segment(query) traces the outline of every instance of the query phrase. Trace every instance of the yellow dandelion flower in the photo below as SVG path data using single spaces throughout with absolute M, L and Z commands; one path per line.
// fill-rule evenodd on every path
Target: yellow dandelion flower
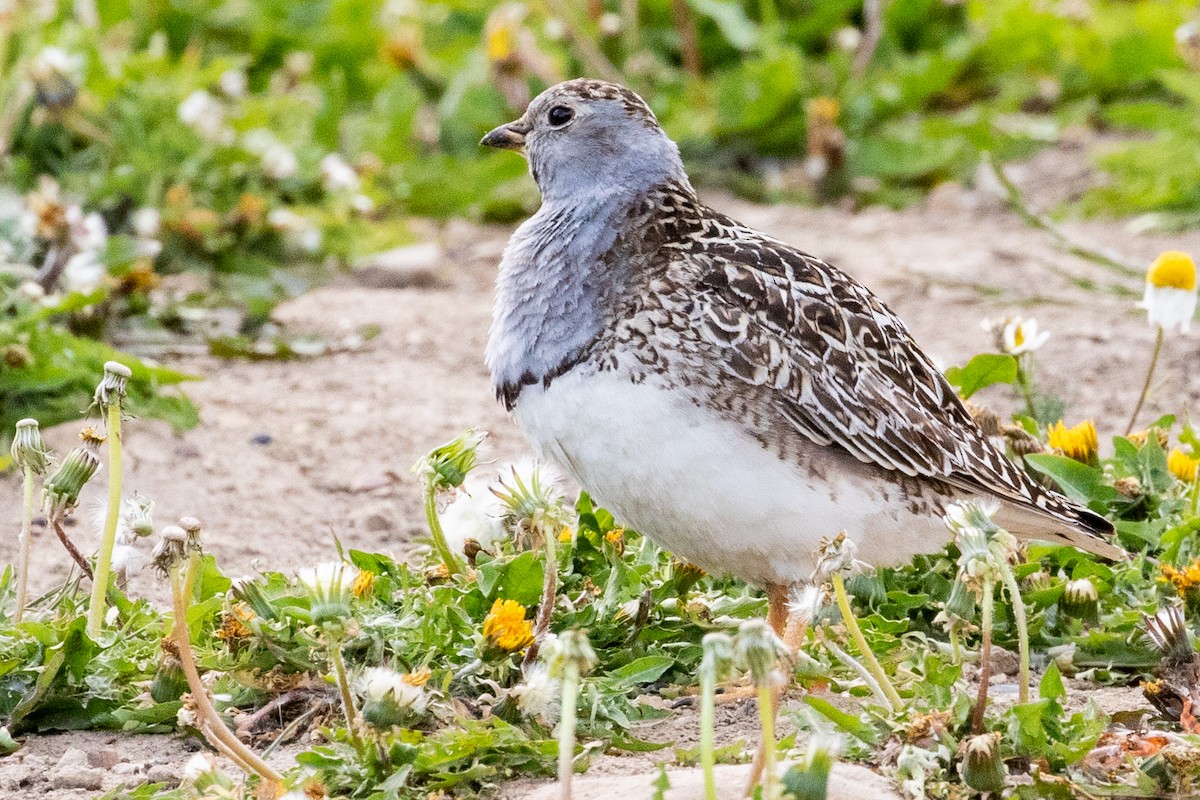
M 1098 436 L 1094 423 L 1090 420 L 1086 420 L 1071 428 L 1067 428 L 1061 419 L 1059 422 L 1049 426 L 1047 433 L 1049 445 L 1063 454 L 1075 460 L 1087 464 L 1095 460 L 1098 452 Z
M 1200 470 L 1200 460 L 1186 453 L 1181 448 L 1174 448 L 1169 455 L 1167 464 L 1171 473 L 1181 481 L 1189 483 L 1195 480 Z
M 1149 324 L 1159 326 L 1166 330 L 1177 328 L 1182 334 L 1187 332 L 1196 309 L 1197 301 L 1197 272 L 1195 262 L 1188 254 L 1177 251 L 1168 251 L 1161 254 L 1153 263 L 1147 272 L 1144 296 L 1141 306 L 1147 310 Z
M 482 632 L 489 645 L 506 653 L 511 653 L 528 647 L 534 641 L 532 621 L 525 619 L 526 608 L 514 600 L 497 599 L 493 605 L 483 624 Z
M 560 543 L 568 543 L 572 541 L 573 537 L 573 532 L 569 526 L 564 526 L 560 532 L 557 538 Z
M 372 592 L 377 577 L 376 573 L 366 570 L 360 570 L 352 583 L 351 591 L 356 598 L 363 598 L 369 596 Z
M 404 674 L 401 679 L 403 683 L 413 686 L 422 687 L 426 685 L 430 679 L 431 675 L 431 671 L 425 666 L 411 673 Z
M 615 529 L 605 534 L 605 541 L 614 547 L 618 554 L 623 553 L 625 541 L 623 529 Z
M 1190 590 L 1200 587 L 1200 560 L 1196 560 L 1180 569 L 1167 564 L 1161 565 L 1160 569 L 1162 573 L 1161 581 L 1171 583 L 1181 596 Z
M 228 643 L 236 644 L 250 637 L 253 631 L 246 624 L 256 616 L 253 610 L 244 603 L 238 602 L 233 605 L 230 610 L 222 613 L 220 625 L 215 632 L 216 637 Z
M 1168 447 L 1169 439 L 1167 432 L 1159 428 L 1153 428 L 1130 433 L 1126 435 L 1127 439 L 1139 447 L 1146 444 L 1152 432 L 1160 447 L 1165 450 Z

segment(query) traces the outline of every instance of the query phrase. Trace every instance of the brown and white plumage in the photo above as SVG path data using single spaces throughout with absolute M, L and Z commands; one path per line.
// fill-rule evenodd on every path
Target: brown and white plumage
M 868 562 L 886 565 L 941 548 L 950 538 L 939 518 L 949 502 L 983 495 L 1001 502 L 998 522 L 1021 536 L 1065 542 L 1114 558 L 1123 552 L 1102 537 L 1112 530 L 1107 521 L 1035 482 L 990 442 L 896 315 L 860 284 L 835 267 L 702 206 L 687 180 L 676 150 L 640 99 L 624 88 L 593 81 L 571 81 L 537 97 L 523 118 L 488 135 L 484 143 L 524 148 L 545 203 L 513 236 L 502 263 L 488 358 L 498 392 L 530 439 L 624 520 L 690 561 L 762 584 L 790 585 L 810 576 L 820 539 L 845 529 Z

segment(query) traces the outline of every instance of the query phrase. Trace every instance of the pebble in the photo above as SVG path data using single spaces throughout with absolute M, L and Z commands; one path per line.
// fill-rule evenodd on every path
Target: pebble
M 121 759 L 120 755 L 116 749 L 111 747 L 107 748 L 103 748 L 93 751 L 88 754 L 88 764 L 93 767 L 103 769 L 112 769 L 120 763 Z
M 104 776 L 104 770 L 90 766 L 88 754 L 80 748 L 68 748 L 49 774 L 50 783 L 54 789 L 82 789 L 95 791 L 102 787 Z
M 176 787 L 181 783 L 181 779 L 179 771 L 173 767 L 166 765 L 161 764 L 151 766 L 147 772 L 147 778 L 149 783 L 163 783 L 170 787 Z

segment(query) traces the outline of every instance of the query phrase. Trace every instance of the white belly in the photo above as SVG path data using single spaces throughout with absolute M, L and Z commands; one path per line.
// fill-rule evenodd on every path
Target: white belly
M 790 584 L 810 578 L 821 540 L 844 530 L 859 546 L 859 557 L 871 564 L 884 565 L 907 561 L 913 554 L 939 551 L 950 538 L 939 519 L 907 512 L 905 503 L 886 500 L 887 487 L 855 470 L 843 475 L 825 469 L 825 480 L 809 479 L 798 466 L 781 461 L 733 424 L 675 394 L 647 384 L 634 384 L 610 372 L 581 376 L 578 369 L 555 379 L 547 390 L 536 384 L 523 389 L 513 413 L 519 426 L 543 456 L 557 463 L 624 525 L 634 528 L 676 555 L 716 574 L 729 573 L 756 584 Z

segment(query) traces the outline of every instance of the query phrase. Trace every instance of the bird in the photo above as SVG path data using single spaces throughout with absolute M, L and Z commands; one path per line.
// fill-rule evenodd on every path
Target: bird
M 487 132 L 480 144 L 523 153 L 542 198 L 540 208 L 514 231 L 501 257 L 485 359 L 498 397 L 536 451 L 562 469 L 621 522 L 677 556 L 715 574 L 729 574 L 766 590 L 771 625 L 782 635 L 789 593 L 813 580 L 823 540 L 844 531 L 856 545 L 859 559 L 876 567 L 908 563 L 915 555 L 942 551 L 952 537 L 941 518 L 950 504 L 980 498 L 1000 505 L 994 521 L 1018 537 L 1072 545 L 1110 559 L 1123 557 L 1108 520 L 1036 481 L 987 437 L 936 365 L 920 348 L 902 320 L 865 286 L 829 263 L 705 206 L 690 183 L 678 150 L 645 100 L 623 85 L 583 78 L 551 86 L 531 101 L 521 117 Z
M 822 539 L 844 529 L 857 544 L 860 559 L 874 566 L 893 566 L 942 549 L 951 538 L 940 517 L 950 503 L 981 497 L 999 502 L 996 522 L 1020 538 L 1068 544 L 1114 560 L 1125 552 L 1110 541 L 1112 523 L 1035 480 L 988 438 L 936 365 L 919 347 L 904 322 L 864 285 L 824 261 L 704 206 L 686 175 L 678 150 L 644 100 L 623 85 L 577 78 L 548 88 L 531 102 L 522 116 L 487 133 L 480 144 L 524 153 L 543 203 L 512 235 L 501 259 L 485 359 L 497 394 L 535 450 L 559 466 L 625 524 L 708 572 L 729 574 L 764 588 L 797 586 L 813 573 Z

